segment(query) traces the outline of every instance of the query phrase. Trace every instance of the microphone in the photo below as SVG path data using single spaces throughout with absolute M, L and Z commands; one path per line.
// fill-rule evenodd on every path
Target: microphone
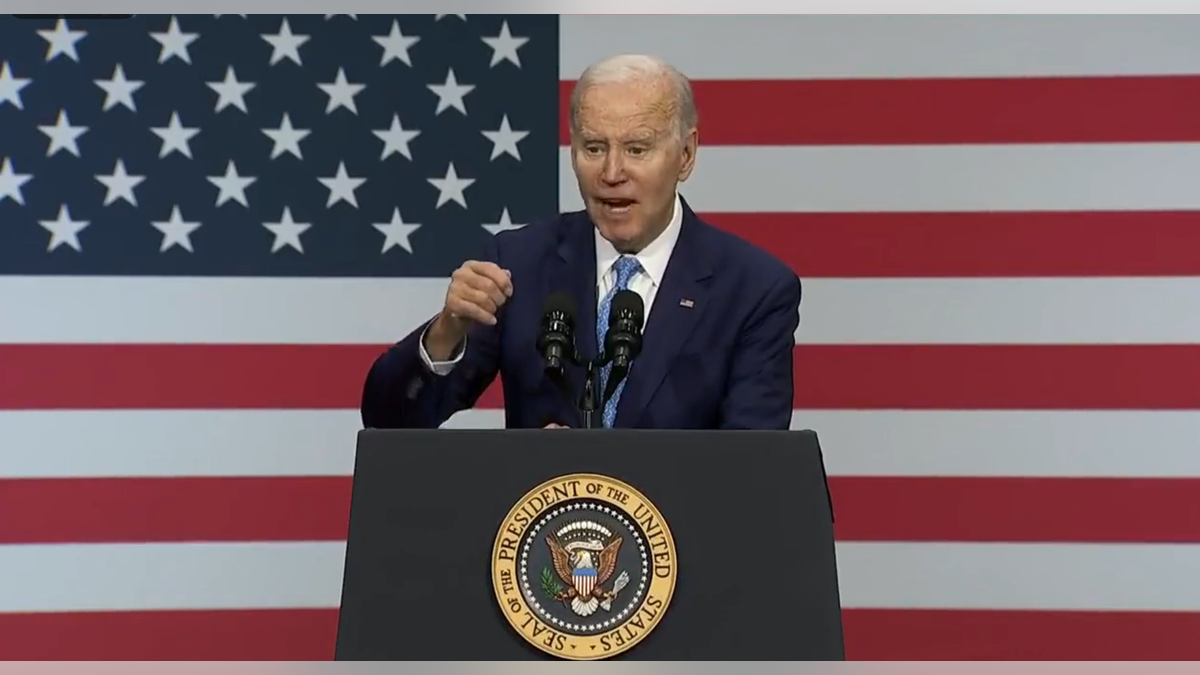
M 574 360 L 574 332 L 576 313 L 575 302 L 568 293 L 557 292 L 550 295 L 545 301 L 540 334 L 535 344 L 543 359 L 545 373 L 555 379 L 561 381 L 566 363 Z
M 628 372 L 634 360 L 640 355 L 642 348 L 642 332 L 644 321 L 644 303 L 640 295 L 631 290 L 621 290 L 615 294 L 611 304 L 608 328 L 605 338 L 605 360 L 611 361 L 612 367 L 605 389 L 604 401 L 608 401 L 615 392 L 618 385 Z

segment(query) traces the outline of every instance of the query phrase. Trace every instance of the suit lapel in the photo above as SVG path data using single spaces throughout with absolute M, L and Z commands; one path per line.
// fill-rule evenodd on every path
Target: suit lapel
M 631 369 L 627 383 L 619 402 L 614 427 L 635 427 L 649 403 L 660 387 L 674 360 L 687 342 L 708 304 L 709 292 L 707 281 L 713 274 L 711 262 L 700 238 L 702 225 L 688 206 L 683 202 L 684 215 L 681 232 L 657 293 L 643 332 L 643 350 Z

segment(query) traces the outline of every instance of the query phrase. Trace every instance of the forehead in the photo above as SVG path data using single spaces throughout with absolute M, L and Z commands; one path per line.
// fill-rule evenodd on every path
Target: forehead
M 669 128 L 674 112 L 674 102 L 667 87 L 657 82 L 633 82 L 629 83 L 610 83 L 595 85 L 586 90 L 581 97 L 577 120 L 583 131 L 594 133 L 630 131 L 637 129 L 660 131 Z

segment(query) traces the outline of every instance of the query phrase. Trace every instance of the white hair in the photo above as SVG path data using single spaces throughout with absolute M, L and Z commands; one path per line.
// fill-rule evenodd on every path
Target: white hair
M 572 136 L 578 132 L 578 113 L 582 97 L 587 90 L 596 85 L 642 81 L 665 80 L 671 87 L 675 105 L 674 131 L 680 142 L 686 141 L 687 136 L 698 123 L 698 116 L 693 93 L 689 80 L 677 69 L 658 57 L 640 54 L 621 54 L 606 59 L 590 66 L 581 74 L 571 95 L 569 107 L 569 123 Z

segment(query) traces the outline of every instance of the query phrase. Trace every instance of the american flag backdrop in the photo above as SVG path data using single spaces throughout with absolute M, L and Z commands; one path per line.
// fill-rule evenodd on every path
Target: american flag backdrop
M 566 152 L 565 99 L 584 65 L 618 51 L 656 52 L 693 77 L 701 113 L 699 168 L 682 193 L 704 217 L 777 253 L 806 281 L 796 357 L 795 426 L 820 432 L 834 495 L 848 654 L 853 659 L 1200 659 L 1200 131 L 1200 21 L 1195 17 L 642 17 L 302 15 L 141 15 L 122 21 L 0 18 L 0 659 L 329 659 L 332 655 L 361 380 L 375 355 L 438 310 L 449 272 L 494 232 L 580 205 Z M 501 426 L 499 390 L 447 426 Z

